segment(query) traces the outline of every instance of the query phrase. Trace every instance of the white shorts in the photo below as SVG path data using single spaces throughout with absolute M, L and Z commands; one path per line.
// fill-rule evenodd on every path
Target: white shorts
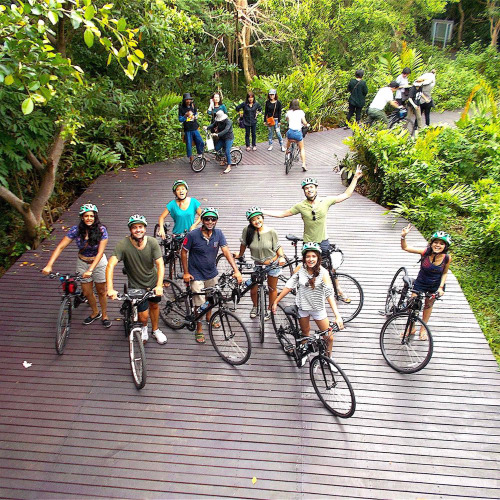
M 212 287 L 216 285 L 218 281 L 218 275 L 217 277 L 207 280 L 203 281 L 201 280 L 197 280 L 191 281 L 191 290 L 197 293 L 201 292 L 202 289 Z M 205 295 L 193 295 L 193 301 L 194 305 L 198 307 L 202 305 L 206 300 Z
M 318 310 L 320 311 L 314 310 L 312 310 L 306 311 L 299 308 L 298 311 L 300 318 L 310 317 L 314 320 L 320 321 L 325 319 L 328 317 L 327 314 L 326 309 Z

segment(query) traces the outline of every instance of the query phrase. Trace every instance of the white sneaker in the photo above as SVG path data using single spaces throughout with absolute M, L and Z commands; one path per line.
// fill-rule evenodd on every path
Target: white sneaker
M 273 145 L 271 144 L 270 144 L 267 150 L 270 151 L 273 149 Z
M 284 145 L 282 143 L 281 147 L 281 151 L 283 152 L 286 152 L 286 149 Z
M 148 330 L 148 327 L 143 325 L 141 334 L 141 338 L 144 344 L 145 343 L 149 340 Z
M 165 334 L 159 329 L 156 329 L 152 334 L 153 336 L 160 345 L 167 343 L 167 338 Z

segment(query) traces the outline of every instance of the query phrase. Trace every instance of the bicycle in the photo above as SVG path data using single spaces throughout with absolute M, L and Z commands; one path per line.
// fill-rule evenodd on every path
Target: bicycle
M 317 331 L 308 336 L 303 336 L 298 323 L 299 317 L 297 305 L 284 306 L 280 303 L 277 307 L 277 312 L 272 314 L 272 320 L 276 335 L 285 353 L 296 363 L 299 368 L 303 366 L 303 358 L 311 353 L 317 354 L 310 361 L 309 374 L 314 390 L 326 409 L 333 414 L 342 418 L 349 418 L 354 414 L 356 407 L 355 395 L 351 384 L 347 376 L 340 366 L 327 355 L 326 343 L 323 337 L 331 331 L 338 331 L 338 326 L 330 322 L 330 329 L 325 331 Z
M 290 171 L 293 164 L 299 157 L 300 151 L 298 147 L 298 140 L 289 139 L 290 143 L 290 147 L 287 150 L 285 154 L 285 172 L 287 175 Z M 306 135 L 309 127 L 302 127 L 303 139 Z
M 81 291 L 78 285 L 83 279 L 80 274 L 52 273 L 48 277 L 52 279 L 58 277 L 61 283 L 62 289 L 61 304 L 59 310 L 55 346 L 56 350 L 59 355 L 63 354 L 66 343 L 70 333 L 72 314 L 72 310 L 77 308 L 80 304 L 86 302 L 86 298 L 82 298 Z
M 408 113 L 406 108 L 402 108 L 392 111 L 388 116 L 388 128 L 392 128 L 398 123 L 406 119 L 407 113 Z
M 205 168 L 207 161 L 206 155 L 212 155 L 217 162 L 227 162 L 224 149 L 223 148 L 218 151 L 212 149 L 207 151 L 204 150 L 202 154 L 193 159 L 191 163 L 191 167 L 194 172 L 201 172 Z M 238 165 L 241 161 L 243 156 L 241 150 L 237 146 L 232 147 L 230 152 L 232 165 Z M 206 132 L 206 143 L 208 147 L 209 140 L 214 144 L 210 134 Z
M 219 283 L 212 287 L 207 287 L 198 293 L 193 291 L 188 283 L 184 292 L 180 289 L 179 285 L 171 280 L 164 280 L 163 305 L 160 309 L 160 315 L 162 319 L 169 328 L 176 330 L 186 327 L 191 331 L 196 331 L 196 323 L 212 309 L 217 308 L 208 321 L 210 339 L 215 350 L 223 360 L 232 365 L 241 365 L 247 362 L 250 357 L 252 348 L 250 337 L 246 328 L 237 315 L 230 311 L 227 306 L 222 291 L 224 287 L 224 282 L 228 277 L 224 275 L 219 278 Z M 205 295 L 207 300 L 195 313 L 193 299 L 197 295 Z
M 362 308 L 364 301 L 364 294 L 361 286 L 357 280 L 351 276 L 345 273 L 340 273 L 336 270 L 342 265 L 344 258 L 343 252 L 334 244 L 331 243 L 327 253 L 322 253 L 322 265 L 328 270 L 333 285 L 336 303 L 344 322 L 347 323 L 351 321 L 358 315 Z M 287 271 L 278 278 L 284 284 L 292 274 L 294 266 L 302 263 L 302 259 L 298 254 L 298 242 L 303 239 L 291 234 L 285 236 L 291 243 L 294 248 L 294 257 L 291 259 L 285 256 L 287 264 L 282 268 Z
M 180 272 L 183 270 L 181 261 L 180 252 L 184 238 L 187 233 L 187 231 L 177 235 L 169 234 L 168 230 L 170 226 L 170 222 L 165 222 L 164 225 L 165 239 L 161 238 L 159 231 L 160 227 L 158 223 L 155 225 L 153 235 L 158 242 L 162 250 L 163 260 L 165 265 L 165 269 L 168 269 L 168 273 L 169 279 L 175 280 Z
M 433 351 L 433 339 L 430 329 L 423 320 L 419 317 L 425 298 L 440 298 L 433 294 L 423 292 L 413 291 L 414 279 L 410 278 L 405 267 L 401 267 L 394 276 L 386 296 L 385 313 L 389 317 L 384 324 L 380 333 L 380 347 L 384 358 L 390 367 L 401 373 L 414 373 L 423 369 L 430 361 Z M 417 333 L 417 329 L 424 332 L 424 334 Z
M 155 295 L 154 290 L 132 289 L 128 290 L 127 285 L 124 285 L 124 293 L 117 296 L 117 299 L 123 301 L 120 311 L 123 316 L 123 321 L 125 337 L 129 338 L 129 358 L 133 380 L 136 387 L 139 390 L 145 386 L 147 378 L 146 358 L 144 346 L 142 339 L 142 324 L 138 320 L 138 305 Z

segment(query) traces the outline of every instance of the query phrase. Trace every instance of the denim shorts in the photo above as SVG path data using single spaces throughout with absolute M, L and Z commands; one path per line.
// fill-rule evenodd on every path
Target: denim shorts
M 268 276 L 272 277 L 276 277 L 280 276 L 282 272 L 282 268 L 280 267 L 276 267 L 268 272 Z M 266 269 L 270 266 L 264 266 Z M 262 266 L 262 264 L 258 264 L 256 265 Z
M 299 142 L 303 140 L 302 130 L 295 130 L 289 129 L 286 134 L 287 138 L 291 140 L 295 140 Z
M 160 303 L 162 298 L 162 296 L 156 296 L 140 303 L 137 307 L 137 311 L 139 312 L 143 312 L 149 309 L 149 303 Z

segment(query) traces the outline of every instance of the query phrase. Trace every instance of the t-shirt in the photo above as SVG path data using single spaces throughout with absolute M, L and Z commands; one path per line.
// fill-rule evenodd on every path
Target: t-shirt
M 177 204 L 176 200 L 171 200 L 166 206 L 174 222 L 173 234 L 180 234 L 186 231 L 189 231 L 194 222 L 197 210 L 201 204 L 196 198 L 191 197 L 189 205 L 187 209 L 183 210 Z
M 412 100 L 416 106 L 419 106 L 421 102 L 422 92 L 422 86 L 412 86 L 409 91 L 408 98 Z
M 383 87 L 378 91 L 369 107 L 370 108 L 380 110 L 384 110 L 384 109 L 388 103 L 394 100 L 392 89 L 388 87 Z
M 307 311 L 322 311 L 325 307 L 325 299 L 334 294 L 332 286 L 324 283 L 323 278 L 328 272 L 325 268 L 321 267 L 319 274 L 315 279 L 313 289 L 309 284 L 310 275 L 302 265 L 299 270 L 291 276 L 285 285 L 286 288 L 293 289 L 297 289 L 296 300 L 296 305 L 301 309 Z
M 128 282 L 130 287 L 139 289 L 154 288 L 157 283 L 157 271 L 155 261 L 162 257 L 161 249 L 155 238 L 145 236 L 146 240 L 146 246 L 141 250 L 134 246 L 129 237 L 126 237 L 118 242 L 112 255 L 117 257 L 118 261 L 123 261 L 127 274 Z
M 400 87 L 404 87 L 408 85 L 408 77 L 404 77 L 401 73 L 396 79 L 396 81 L 399 85 Z M 401 99 L 403 90 L 401 89 L 397 89 L 395 95 L 395 99 Z
M 306 119 L 305 118 L 305 114 L 303 110 L 290 110 L 286 113 L 286 117 L 288 121 L 290 129 L 300 131 L 302 128 L 302 118 Z
M 225 237 L 221 230 L 215 228 L 212 233 L 209 239 L 205 238 L 200 227 L 186 234 L 183 244 L 183 247 L 189 252 L 188 263 L 188 272 L 197 280 L 205 281 L 213 278 L 218 275 L 216 264 L 216 258 L 220 247 L 228 246 Z
M 313 242 L 320 243 L 324 240 L 328 239 L 326 228 L 326 225 L 328 210 L 335 202 L 335 196 L 330 196 L 321 199 L 312 206 L 310 202 L 306 199 L 293 206 L 290 210 L 293 215 L 300 213 L 304 224 L 304 231 L 303 238 L 304 242 Z
M 262 234 L 255 230 L 253 239 L 249 247 L 250 249 L 252 259 L 258 263 L 262 263 L 267 260 L 271 259 L 275 256 L 277 251 L 280 247 L 277 234 L 275 230 L 271 228 L 266 228 Z M 248 226 L 243 229 L 241 240 L 242 245 L 246 245 L 246 237 L 248 229 Z
M 75 241 L 81 255 L 85 257 L 95 257 L 98 252 L 99 244 L 91 246 L 92 245 L 88 245 L 88 240 L 82 239 L 79 235 L 78 224 L 70 228 L 66 235 L 70 239 Z M 101 235 L 101 240 L 104 240 L 108 239 L 108 234 L 105 226 L 100 225 Z

